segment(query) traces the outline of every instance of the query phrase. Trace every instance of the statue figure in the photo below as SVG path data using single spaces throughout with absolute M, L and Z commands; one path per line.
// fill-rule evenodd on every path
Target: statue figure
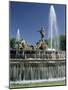
M 45 33 L 43 27 L 40 28 L 42 29 L 37 32 L 40 32 L 42 42 L 44 39 Z

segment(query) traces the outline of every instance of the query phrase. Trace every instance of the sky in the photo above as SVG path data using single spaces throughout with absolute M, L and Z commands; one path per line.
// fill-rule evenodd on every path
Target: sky
M 22 38 L 28 42 L 28 43 L 33 44 L 34 44 L 40 40 L 40 36 L 39 32 L 36 31 L 40 30 L 41 26 L 43 26 L 45 31 L 45 39 L 48 39 L 49 23 L 49 18 L 50 6 L 53 5 L 55 10 L 57 19 L 58 27 L 59 35 L 64 35 L 65 33 L 65 5 L 55 4 L 48 4 L 32 3 L 18 2 L 14 2 L 10 1 L 9 14 L 9 32 L 10 38 L 15 37 L 16 37 L 17 32 L 18 28 L 20 30 L 20 34 L 21 38 Z

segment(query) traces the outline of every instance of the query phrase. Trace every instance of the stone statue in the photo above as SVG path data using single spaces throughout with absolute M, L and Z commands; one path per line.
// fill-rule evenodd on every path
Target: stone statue
M 44 39 L 45 33 L 43 27 L 40 28 L 42 29 L 37 32 L 40 32 L 42 42 Z

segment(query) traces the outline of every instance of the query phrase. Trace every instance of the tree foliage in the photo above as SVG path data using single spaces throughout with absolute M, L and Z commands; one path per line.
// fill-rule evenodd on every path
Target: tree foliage
M 16 40 L 15 38 L 11 38 L 10 41 L 10 48 L 15 48 Z
M 62 35 L 58 38 L 60 38 L 60 49 L 62 50 L 66 50 L 66 36 L 64 35 Z

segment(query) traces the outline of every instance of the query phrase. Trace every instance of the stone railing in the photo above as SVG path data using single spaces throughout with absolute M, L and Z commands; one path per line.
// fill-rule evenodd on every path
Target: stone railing
M 27 59 L 28 58 L 35 59 L 39 58 L 37 59 L 51 59 L 49 60 L 53 59 L 51 60 L 56 59 L 58 59 L 56 60 L 61 59 L 65 59 L 65 51 L 55 51 L 41 50 L 13 50 L 11 51 L 10 52 L 10 58 L 20 58 Z

